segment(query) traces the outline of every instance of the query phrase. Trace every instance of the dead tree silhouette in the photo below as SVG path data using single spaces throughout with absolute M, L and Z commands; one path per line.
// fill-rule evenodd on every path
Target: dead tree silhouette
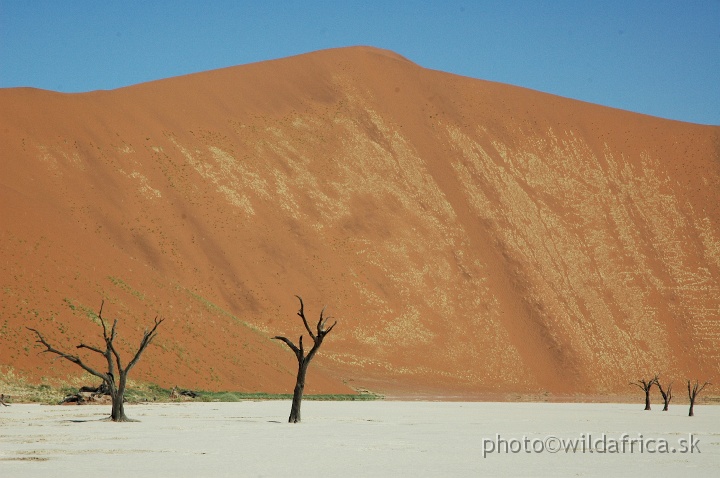
M 656 378 L 656 384 L 660 392 L 664 402 L 664 406 L 663 411 L 668 411 L 670 402 L 672 398 L 672 389 L 673 381 L 668 384 L 666 389 L 663 388 L 658 378 Z
M 296 294 L 296 296 L 300 302 L 300 308 L 297 314 L 302 320 L 305 328 L 313 341 L 313 346 L 306 355 L 303 343 L 303 335 L 300 336 L 297 347 L 292 341 L 285 337 L 281 336 L 276 336 L 272 339 L 282 340 L 294 353 L 298 361 L 298 371 L 293 396 L 291 411 L 289 419 L 289 423 L 297 423 L 301 421 L 301 403 L 304 391 L 307 370 L 310 362 L 317 352 L 323 341 L 326 335 L 330 333 L 337 323 L 336 321 L 328 328 L 326 328 L 326 323 L 329 317 L 324 317 L 325 307 L 322 310 L 314 333 L 309 325 L 304 313 L 304 304 L 302 298 Z
M 657 383 L 658 375 L 655 375 L 652 379 L 648 380 L 641 379 L 634 382 L 630 382 L 630 384 L 638 387 L 645 392 L 645 406 L 644 410 L 651 410 L 650 403 L 650 391 L 653 385 Z
M 687 386 L 689 397 L 690 402 L 689 411 L 689 416 L 694 416 L 694 406 L 697 395 L 708 385 L 712 385 L 710 382 L 706 382 L 701 386 L 699 386 L 699 382 L 696 380 L 694 384 L 691 385 L 691 381 L 687 379 Z
M 138 421 L 129 419 L 126 415 L 124 409 L 124 396 L 127 383 L 127 377 L 130 371 L 138 362 L 142 354 L 157 334 L 157 328 L 164 320 L 155 318 L 153 328 L 145 330 L 139 346 L 135 354 L 127 366 L 123 367 L 121 358 L 114 344 L 116 334 L 117 318 L 113 323 L 112 327 L 109 331 L 102 316 L 104 300 L 97 315 L 102 326 L 105 349 L 80 343 L 76 348 L 89 350 L 103 356 L 107 364 L 107 372 L 101 372 L 88 365 L 78 356 L 67 353 L 53 347 L 38 330 L 28 327 L 28 329 L 36 334 L 37 342 L 46 347 L 41 353 L 50 352 L 79 366 L 89 373 L 102 379 L 112 400 L 112 409 L 109 420 L 115 422 Z

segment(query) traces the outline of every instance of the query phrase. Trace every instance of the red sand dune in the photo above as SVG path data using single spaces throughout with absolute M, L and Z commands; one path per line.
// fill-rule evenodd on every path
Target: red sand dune
M 657 372 L 672 380 L 718 378 L 720 362 L 720 127 L 693 125 L 630 113 L 523 89 L 424 69 L 391 52 L 361 47 L 332 50 L 147 83 L 111 91 L 67 94 L 20 88 L 0 91 L 0 366 L 10 366 L 36 380 L 79 374 L 77 367 L 40 353 L 25 325 L 40 329 L 55 345 L 69 349 L 80 342 L 97 343 L 100 327 L 88 316 L 106 299 L 104 316 L 119 319 L 120 344 L 127 355 L 157 314 L 167 319 L 132 376 L 164 385 L 218 390 L 291 391 L 296 359 L 273 335 L 299 336 L 303 331 L 293 294 L 301 294 L 314 321 L 324 303 L 339 323 L 324 344 L 308 375 L 308 392 L 341 392 L 363 387 L 382 392 L 416 394 L 542 393 L 607 395 L 628 392 L 627 382 Z

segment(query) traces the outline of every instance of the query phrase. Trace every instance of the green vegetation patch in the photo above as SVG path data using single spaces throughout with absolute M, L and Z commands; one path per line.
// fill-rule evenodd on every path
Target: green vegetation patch
M 196 300 L 206 308 L 209 312 L 218 314 L 223 315 L 231 319 L 235 322 L 244 326 L 256 332 L 263 333 L 251 324 L 239 318 L 230 312 L 224 309 L 205 298 L 194 292 L 188 289 L 183 288 L 187 294 Z
M 86 373 L 73 378 L 59 381 L 46 381 L 40 384 L 33 384 L 9 367 L 0 367 L 0 392 L 5 394 L 7 403 L 27 403 L 58 404 L 67 396 L 77 394 L 82 386 L 96 386 L 100 384 L 98 379 Z M 277 394 L 261 392 L 205 391 L 192 391 L 194 398 L 181 393 L 183 389 L 177 389 L 174 394 L 172 389 L 164 388 L 152 383 L 129 381 L 125 394 L 126 403 L 169 402 L 230 402 L 276 400 L 292 400 L 292 394 Z M 342 401 L 357 401 L 382 400 L 383 396 L 367 392 L 356 394 L 305 394 L 303 400 Z
M 145 295 L 131 287 L 121 279 L 113 276 L 108 276 L 108 279 L 116 286 L 122 290 L 129 293 L 142 301 L 146 300 L 145 299 Z
M 127 402 L 161 402 L 184 401 L 211 402 L 237 402 L 242 401 L 291 400 L 293 394 L 257 392 L 210 391 L 195 390 L 191 392 L 197 395 L 193 398 L 182 394 L 182 389 L 178 389 L 174 396 L 172 389 L 163 388 L 153 384 L 134 384 L 133 388 L 128 387 L 125 394 Z M 333 401 L 359 401 L 378 400 L 384 397 L 368 392 L 357 394 L 304 394 L 303 400 Z
M 293 394 L 274 394 L 262 392 L 209 392 L 201 391 L 195 400 L 209 402 L 232 402 L 248 400 L 288 400 L 292 399 Z M 302 400 L 331 401 L 360 401 L 379 400 L 383 398 L 382 396 L 370 393 L 363 393 L 361 394 L 305 394 Z
M 82 304 L 76 303 L 70 298 L 64 298 L 63 300 L 73 312 L 78 311 L 82 312 L 86 316 L 96 323 L 99 323 L 99 317 L 96 311 Z

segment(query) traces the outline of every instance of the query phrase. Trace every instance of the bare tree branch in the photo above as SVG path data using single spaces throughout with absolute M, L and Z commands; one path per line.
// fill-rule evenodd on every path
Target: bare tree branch
M 88 349 L 97 353 L 101 355 L 105 356 L 105 352 L 93 346 L 90 346 L 83 343 L 82 343 L 75 347 L 79 349 L 82 348 Z
M 326 335 L 331 332 L 332 329 L 337 325 L 337 321 L 335 321 L 332 326 L 331 325 L 329 329 L 323 331 L 323 335 Z
M 311 337 L 312 337 L 314 341 L 316 338 L 305 317 L 304 312 L 304 304 L 302 298 L 298 295 L 296 295 L 296 296 L 300 302 L 300 308 L 297 314 L 299 316 L 300 316 L 306 329 Z
M 118 352 L 114 346 L 114 341 L 116 332 L 117 320 L 118 319 L 114 320 L 110 336 L 105 338 L 106 341 L 108 362 L 111 362 L 110 353 L 114 357 L 117 367 L 118 371 L 123 371 L 122 361 Z M 104 326 L 104 322 L 101 318 L 101 320 Z
M 299 361 L 302 360 L 303 353 L 300 348 L 297 347 L 292 341 L 285 337 L 281 336 L 276 336 L 272 338 L 275 339 L 283 341 L 294 353 Z M 300 343 L 302 345 L 301 340 Z
M 145 331 L 139 347 L 135 355 L 126 368 L 124 373 L 128 373 L 135 365 L 146 348 L 153 340 L 157 334 L 156 330 L 160 324 L 165 320 L 163 319 L 158 320 L 157 315 L 154 320 L 154 326 L 148 332 L 147 328 Z
M 58 355 L 58 356 L 78 365 L 89 373 L 102 379 L 105 381 L 109 377 L 105 374 L 100 372 L 85 364 L 78 356 L 66 353 L 51 346 L 40 332 L 34 328 L 26 327 L 29 330 L 35 333 L 38 339 L 36 342 L 40 343 L 47 348 L 40 353 L 49 352 Z

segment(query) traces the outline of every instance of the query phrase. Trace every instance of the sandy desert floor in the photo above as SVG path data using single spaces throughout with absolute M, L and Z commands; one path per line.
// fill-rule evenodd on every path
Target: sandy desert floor
M 302 424 L 293 425 L 285 423 L 290 406 L 288 401 L 127 405 L 127 415 L 141 422 L 117 424 L 101 421 L 109 412 L 108 406 L 54 406 L 19 404 L 0 408 L 0 477 L 68 477 L 104 475 L 117 477 L 326 476 L 634 476 L 715 476 L 720 466 L 720 406 L 697 405 L 695 418 L 687 418 L 687 406 L 679 404 L 662 413 L 660 405 L 646 413 L 640 404 L 595 404 L 371 401 L 367 402 L 304 402 Z M 576 439 L 576 452 L 556 451 Z M 683 453 L 681 440 L 687 440 L 692 452 Z M 668 444 L 668 453 L 659 453 L 664 441 Z

